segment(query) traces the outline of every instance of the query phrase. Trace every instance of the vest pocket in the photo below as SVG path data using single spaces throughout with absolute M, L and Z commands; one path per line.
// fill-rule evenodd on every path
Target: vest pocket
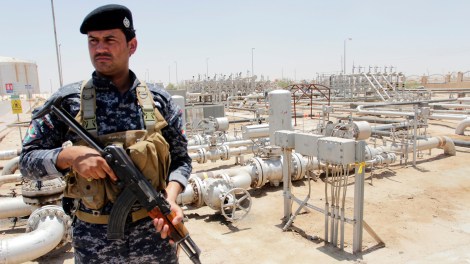
M 102 208 L 106 202 L 105 187 L 104 183 L 105 179 L 102 179 L 89 181 L 83 177 L 79 176 L 76 172 L 72 171 L 73 172 L 68 173 L 65 178 L 67 185 L 66 189 L 64 191 L 64 197 L 77 198 L 81 199 L 83 204 L 89 209 L 96 210 Z

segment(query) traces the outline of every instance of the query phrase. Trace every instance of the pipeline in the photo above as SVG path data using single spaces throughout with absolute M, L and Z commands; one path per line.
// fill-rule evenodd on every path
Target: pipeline
M 260 122 L 267 121 L 267 118 L 261 117 L 259 118 L 244 119 L 230 120 L 229 123 L 232 124 L 245 123 L 249 123 L 258 122 L 260 124 L 262 123 Z
M 465 128 L 470 125 L 470 116 L 463 114 L 445 114 L 433 113 L 427 118 L 432 119 L 457 120 L 461 120 L 456 129 L 455 133 L 459 135 L 463 135 Z M 363 114 L 381 115 L 394 116 L 406 116 L 411 117 L 415 116 L 415 112 L 395 111 L 368 110 L 363 109 L 367 107 L 381 106 L 385 106 L 388 104 L 383 104 L 381 105 L 361 105 L 357 106 L 358 113 Z M 396 105 L 400 103 L 392 103 L 391 105 Z M 401 103 L 404 104 L 411 104 L 409 103 Z M 433 100 L 436 101 L 441 101 L 439 100 Z M 413 103 L 416 104 L 418 103 Z
M 233 141 L 225 142 L 219 146 L 225 145 L 224 146 L 236 147 L 241 146 L 249 146 L 253 145 L 253 141 L 251 140 L 239 140 L 237 141 Z M 197 151 L 201 148 L 207 149 L 211 148 L 211 146 L 207 144 L 203 145 L 198 145 L 188 146 L 188 151 L 192 152 Z
M 408 153 L 413 151 L 413 147 L 405 148 L 396 144 L 394 145 L 386 146 L 374 148 L 366 145 L 365 152 L 365 159 L 372 163 L 389 164 L 395 162 L 396 158 L 394 153 L 398 153 L 403 154 Z M 426 150 L 434 148 L 440 148 L 444 150 L 444 154 L 452 156 L 456 155 L 455 145 L 451 138 L 444 136 L 434 137 L 425 139 L 421 139 L 416 141 L 417 150 Z
M 209 160 L 214 162 L 217 160 L 227 160 L 235 156 L 240 156 L 244 154 L 248 154 L 256 152 L 258 148 L 258 146 L 245 147 L 245 146 L 230 148 L 229 146 L 223 145 L 216 148 L 209 149 L 201 148 L 195 153 L 190 153 L 189 155 L 193 162 L 197 162 L 201 164 L 205 163 Z
M 216 210 L 220 210 L 219 203 L 213 202 L 219 199 L 222 192 L 235 188 L 247 188 L 250 186 L 253 188 L 259 188 L 263 186 L 268 182 L 272 185 L 277 186 L 282 182 L 282 160 L 280 156 L 275 156 L 268 158 L 261 158 L 257 157 L 249 159 L 249 164 L 239 168 L 227 169 L 191 174 L 189 180 L 189 184 L 185 191 L 178 196 L 177 201 L 180 205 L 190 204 L 196 207 L 202 207 L 206 201 L 211 201 L 207 205 Z M 316 160 L 313 160 L 310 164 L 308 159 L 297 153 L 293 153 L 292 158 L 293 165 L 292 176 L 292 180 L 299 180 L 314 167 L 317 165 Z M 219 188 L 218 191 L 213 189 Z
M 18 149 L 14 150 L 10 150 L 0 151 L 0 160 L 6 160 L 19 156 L 21 152 L 21 149 Z
M 453 139 L 454 145 L 456 146 L 470 148 L 470 142 L 468 141 Z
M 22 178 L 22 175 L 20 174 L 13 174 L 9 175 L 4 175 L 0 176 L 0 186 L 7 183 L 12 183 L 21 182 Z
M 3 219 L 13 217 L 22 217 L 32 215 L 30 214 L 40 206 L 38 206 L 30 205 L 25 203 L 22 196 L 19 196 L 15 197 L 2 197 L 0 201 L 1 201 L 0 212 L 0 219 Z
M 9 175 L 14 173 L 19 167 L 19 158 L 20 158 L 19 156 L 11 159 L 5 163 L 2 171 L 0 175 Z
M 34 211 L 29 218 L 27 224 L 26 233 L 10 238 L 0 240 L 0 263 L 21 263 L 39 258 L 53 250 L 62 246 L 71 241 L 71 218 L 65 214 L 61 207 L 54 205 L 49 205 L 40 208 Z
M 209 142 L 208 138 L 200 135 L 193 135 L 188 141 L 188 146 L 195 146 L 208 145 L 209 143 Z M 225 143 L 229 142 L 238 141 L 243 139 L 242 136 L 235 136 L 225 135 L 224 141 Z
M 455 132 L 458 135 L 464 135 L 465 130 L 469 125 L 470 127 L 470 117 L 468 117 L 464 119 L 457 125 Z

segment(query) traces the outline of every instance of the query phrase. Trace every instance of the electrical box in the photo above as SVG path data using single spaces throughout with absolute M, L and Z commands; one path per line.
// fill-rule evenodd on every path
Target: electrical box
M 274 133 L 274 141 L 275 145 L 283 148 L 287 148 L 294 149 L 295 147 L 295 133 L 297 132 L 286 130 L 279 130 Z
M 323 136 L 325 135 L 320 135 L 304 133 L 296 133 L 295 136 L 295 152 L 304 155 L 308 156 L 317 157 L 318 155 L 318 139 L 325 137 Z
M 322 105 L 322 111 L 325 113 L 332 113 L 334 112 L 334 108 L 332 106 Z
M 421 117 L 423 117 L 427 118 L 431 115 L 431 111 L 430 107 L 423 107 L 420 109 L 420 113 Z
M 351 139 L 347 139 L 334 137 L 324 137 L 319 139 L 318 140 L 318 159 L 323 162 L 326 162 L 341 165 L 346 165 L 355 162 L 355 151 L 356 141 Z

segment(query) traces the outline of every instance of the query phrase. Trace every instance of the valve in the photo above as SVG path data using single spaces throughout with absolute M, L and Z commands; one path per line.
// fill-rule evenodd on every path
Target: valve
M 221 198 L 221 213 L 227 220 L 232 222 L 243 219 L 249 212 L 251 208 L 252 203 L 251 196 L 248 191 L 242 188 L 233 188 L 225 193 Z

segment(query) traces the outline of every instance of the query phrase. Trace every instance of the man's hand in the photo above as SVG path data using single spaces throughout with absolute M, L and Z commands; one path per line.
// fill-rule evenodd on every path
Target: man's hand
M 176 203 L 176 199 L 178 195 L 182 190 L 181 185 L 177 182 L 170 182 L 166 189 L 168 203 L 169 201 L 171 208 L 171 210 L 177 215 L 173 218 L 172 223 L 174 226 L 182 222 L 183 218 L 183 211 L 181 207 Z M 152 220 L 156 230 L 156 231 L 160 233 L 162 239 L 166 239 L 169 235 L 170 227 L 165 223 L 163 218 L 156 218 Z
M 109 166 L 104 158 L 100 154 L 99 152 L 94 149 L 88 147 L 82 146 L 71 146 L 63 149 L 59 154 L 57 159 L 56 166 L 60 169 L 72 168 L 76 172 L 82 177 L 86 178 L 87 180 L 100 179 L 106 178 L 108 174 L 111 179 L 116 182 L 117 178 L 113 171 Z

